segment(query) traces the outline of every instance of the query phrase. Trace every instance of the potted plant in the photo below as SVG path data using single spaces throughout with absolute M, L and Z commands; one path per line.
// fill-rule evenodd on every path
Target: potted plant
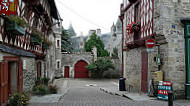
M 128 34 L 132 34 L 134 31 L 134 33 L 138 33 L 138 32 L 140 29 L 140 22 L 132 22 L 131 24 L 127 25 L 126 32 L 127 30 Z
M 43 42 L 43 38 L 41 33 L 36 31 L 37 30 L 33 31 L 33 35 L 32 33 L 31 36 L 30 43 L 34 45 L 39 45 Z
M 14 95 L 13 93 L 9 99 L 9 103 L 8 106 L 10 105 L 11 106 L 25 106 L 29 103 L 30 97 L 28 93 L 14 93 Z
M 6 22 L 6 29 L 5 30 L 10 32 L 14 34 L 15 35 L 25 35 L 25 33 L 26 29 L 24 27 L 28 26 L 27 25 L 26 21 L 23 19 L 17 16 L 11 15 L 9 17 L 8 15 L 8 20 Z
M 48 49 L 49 47 L 49 45 L 50 47 L 52 43 L 49 41 L 45 40 L 43 43 L 43 49 Z

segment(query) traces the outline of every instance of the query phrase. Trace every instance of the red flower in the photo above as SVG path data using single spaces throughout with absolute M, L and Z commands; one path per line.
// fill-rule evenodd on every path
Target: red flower
M 131 22 L 131 24 L 127 25 L 126 32 L 127 30 L 128 34 L 130 34 L 134 32 L 138 32 L 139 31 L 140 23 L 138 22 Z

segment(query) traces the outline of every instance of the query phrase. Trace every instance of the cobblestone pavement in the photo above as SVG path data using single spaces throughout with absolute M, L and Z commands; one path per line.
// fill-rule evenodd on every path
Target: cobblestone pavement
M 109 94 L 102 91 L 98 88 L 105 86 L 110 87 L 108 86 L 113 86 L 113 82 L 117 81 L 115 80 L 100 80 L 78 79 L 72 80 L 74 79 L 68 79 L 68 93 L 61 99 L 57 105 L 58 106 L 167 106 L 167 102 L 163 101 L 159 101 L 155 100 L 147 102 L 145 101 L 141 101 L 139 102 L 130 100 L 126 98 L 119 96 Z
M 121 96 L 119 96 L 112 94 L 107 93 L 104 91 L 100 90 L 100 88 L 108 88 L 111 90 L 115 89 L 116 91 L 118 90 L 114 88 L 117 88 L 118 84 L 118 80 L 116 79 L 103 79 L 99 80 L 83 79 L 56 79 L 54 82 L 54 83 L 61 88 L 58 90 L 58 94 L 60 94 L 65 95 L 57 102 L 50 102 L 51 100 L 46 99 L 47 102 L 43 103 L 41 102 L 37 103 L 33 103 L 28 106 L 168 106 L 168 105 L 167 101 L 164 101 L 153 99 L 141 101 L 132 100 Z M 190 105 L 189 101 L 185 101 L 184 100 L 180 101 L 176 101 L 174 102 L 174 106 L 190 106 Z

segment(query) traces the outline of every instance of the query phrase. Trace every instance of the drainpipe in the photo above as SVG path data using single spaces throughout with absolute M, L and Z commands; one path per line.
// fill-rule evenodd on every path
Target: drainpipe
M 186 92 L 185 95 L 186 93 L 186 98 L 189 99 L 190 99 L 190 47 L 189 49 L 190 45 L 190 30 L 189 32 L 190 24 L 190 18 L 186 19 L 183 19 L 181 20 L 184 25 L 184 30 L 185 44 L 185 55 L 186 59 L 185 57 L 186 62 L 185 60 L 186 64 L 186 81 L 185 88 Z
M 123 4 L 121 4 L 120 13 L 121 11 L 120 15 L 121 14 L 119 17 L 122 23 L 122 77 L 124 77 L 124 57 L 123 53 L 124 49 L 124 37 L 123 24 L 124 15 Z

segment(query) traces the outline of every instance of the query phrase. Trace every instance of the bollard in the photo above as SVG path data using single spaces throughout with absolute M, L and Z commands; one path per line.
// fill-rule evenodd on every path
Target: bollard
M 168 91 L 168 106 L 173 106 L 173 92 L 172 91 Z

